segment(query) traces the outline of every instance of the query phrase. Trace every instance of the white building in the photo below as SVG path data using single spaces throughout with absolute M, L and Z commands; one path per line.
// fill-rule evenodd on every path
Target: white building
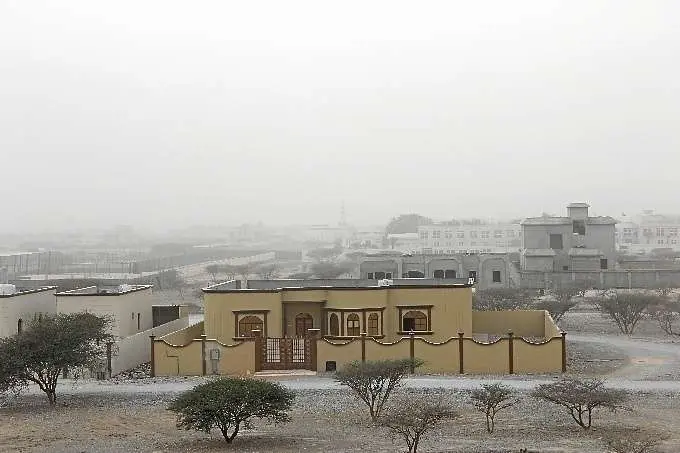
M 56 312 L 56 306 L 54 296 L 54 292 L 57 286 L 50 286 L 27 290 L 17 289 L 16 286 L 4 284 L 0 286 L 0 338 L 16 334 L 22 331 L 34 319 L 46 315 L 54 315 Z
M 655 214 L 652 210 L 648 210 L 639 215 L 631 217 L 624 217 L 617 227 L 616 236 L 616 241 L 617 247 L 620 251 L 625 253 L 640 254 L 648 253 L 655 249 L 670 249 L 674 251 L 680 251 L 680 217 L 676 216 Z
M 56 293 L 56 305 L 57 313 L 77 313 L 86 311 L 99 316 L 109 316 L 113 320 L 111 334 L 117 338 L 124 338 L 152 328 L 153 324 L 152 308 L 154 301 L 152 294 L 152 285 L 120 285 L 116 287 L 106 288 L 94 286 Z
M 521 225 L 517 223 L 487 223 L 480 221 L 463 221 L 459 222 L 449 222 L 423 226 L 418 227 L 418 232 L 420 243 L 420 251 L 425 254 L 494 253 L 502 253 L 519 252 L 521 248 Z

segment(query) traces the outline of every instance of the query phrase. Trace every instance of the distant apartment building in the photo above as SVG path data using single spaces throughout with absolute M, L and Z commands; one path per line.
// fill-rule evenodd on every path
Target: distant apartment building
M 411 253 L 413 254 L 422 252 L 422 247 L 419 234 L 417 233 L 394 233 L 387 236 L 388 245 L 390 249 L 406 253 Z
M 26 289 L 18 288 L 14 285 L 4 284 L 0 286 L 0 338 L 17 334 L 27 327 L 32 320 L 47 315 L 52 315 L 56 313 L 56 307 L 54 297 L 54 292 L 57 286 L 50 286 L 32 289 Z
M 111 334 L 117 338 L 125 338 L 149 329 L 153 328 L 153 310 L 154 300 L 152 294 L 152 285 L 123 285 L 111 287 L 102 287 L 94 286 L 56 293 L 56 308 L 58 313 L 77 313 L 86 311 L 99 316 L 109 316 L 112 320 Z
M 652 211 L 648 210 L 639 215 L 631 218 L 626 217 L 617 227 L 616 238 L 617 248 L 624 253 L 640 254 L 649 253 L 653 250 L 658 249 L 669 249 L 675 251 L 680 251 L 680 217 L 676 216 L 656 214 Z
M 391 254 L 376 254 L 365 257 L 359 265 L 359 274 L 361 279 L 370 280 L 395 279 L 403 278 L 408 279 L 473 279 L 481 289 L 497 287 L 518 287 L 520 283 L 519 275 L 515 267 L 510 261 L 507 254 L 495 254 L 473 255 L 460 254 L 430 255 L 421 254 L 398 256 Z
M 448 222 L 418 227 L 418 232 L 420 243 L 420 252 L 426 254 L 449 254 L 468 253 L 472 254 L 489 253 L 504 253 L 519 252 L 521 247 L 521 223 L 486 223 L 478 221 L 461 221 L 459 222 Z
M 589 205 L 585 203 L 573 203 L 567 206 L 568 215 L 564 217 L 547 216 L 528 218 L 521 223 L 522 235 L 521 269 L 525 271 L 559 272 L 566 271 L 590 271 L 614 269 L 616 262 L 615 227 L 617 221 L 611 217 L 589 217 Z

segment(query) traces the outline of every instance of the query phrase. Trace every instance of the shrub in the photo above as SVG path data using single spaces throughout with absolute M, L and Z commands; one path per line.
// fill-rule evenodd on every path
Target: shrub
M 470 396 L 476 409 L 486 415 L 486 428 L 489 433 L 493 432 L 495 424 L 495 417 L 497 413 L 518 403 L 520 400 L 514 397 L 514 391 L 505 385 L 498 383 L 493 384 L 482 384 L 481 388 L 470 391 Z
M 476 290 L 473 296 L 473 309 L 480 311 L 513 310 L 519 309 L 527 306 L 531 298 L 531 294 L 527 290 L 512 288 L 493 288 L 482 290 Z
M 368 406 L 370 415 L 374 421 L 379 417 L 387 401 L 394 389 L 398 387 L 404 377 L 409 373 L 411 369 L 422 365 L 423 361 L 407 359 L 400 360 L 386 360 L 361 362 L 355 361 L 348 364 L 336 373 L 335 378 L 340 384 L 348 386 L 360 400 Z
M 614 429 L 610 430 L 603 436 L 605 441 L 611 450 L 616 453 L 652 453 L 660 443 L 670 437 L 665 433 L 648 430 L 644 430 L 638 427 L 626 427 L 628 428 Z
M 227 443 L 231 443 L 238 434 L 242 427 L 246 429 L 251 428 L 251 418 L 268 419 L 278 422 L 285 422 L 289 420 L 288 413 L 294 400 L 294 393 L 275 383 L 251 379 L 227 378 L 220 378 L 213 381 L 199 385 L 181 395 L 172 402 L 168 408 L 177 414 L 177 427 L 188 430 L 192 429 L 209 433 L 215 428 L 219 429 Z
M 417 399 L 410 399 L 406 401 L 401 401 L 397 408 L 387 411 L 386 415 L 381 415 L 377 420 L 379 425 L 387 428 L 392 431 L 395 435 L 402 437 L 407 445 L 409 453 L 416 453 L 421 439 L 424 434 L 436 428 L 436 426 L 446 420 L 450 420 L 458 417 L 457 413 L 439 402 L 432 402 L 427 400 Z
M 572 378 L 549 384 L 541 384 L 532 392 L 532 396 L 566 408 L 575 422 L 584 429 L 590 429 L 592 422 L 592 412 L 598 408 L 605 408 L 613 411 L 623 407 L 623 403 L 627 400 L 627 392 L 623 390 L 609 389 L 605 388 L 603 379 L 585 379 L 581 380 Z

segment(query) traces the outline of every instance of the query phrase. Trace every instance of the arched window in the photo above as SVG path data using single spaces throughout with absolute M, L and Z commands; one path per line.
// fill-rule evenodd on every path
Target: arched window
M 377 313 L 371 313 L 368 318 L 367 323 L 367 334 L 370 336 L 376 336 L 380 335 L 379 330 L 379 318 Z
M 330 315 L 329 322 L 329 334 L 332 336 L 339 336 L 340 334 L 339 323 L 338 315 L 334 313 Z
M 359 317 L 356 313 L 351 313 L 347 318 L 347 336 L 360 336 L 360 322 Z
M 404 332 L 415 331 L 413 332 L 424 331 L 428 331 L 428 321 L 427 317 L 423 312 L 419 311 L 409 311 L 403 315 L 402 323 Z
M 295 321 L 295 335 L 298 337 L 303 337 L 308 335 L 308 330 L 313 328 L 313 319 L 311 315 L 307 313 L 301 313 L 296 316 Z
M 23 320 L 21 319 L 19 319 L 17 323 L 17 333 L 20 334 L 22 333 L 23 329 Z
M 256 316 L 245 316 L 239 320 L 238 327 L 239 325 L 239 331 L 238 336 L 243 337 L 253 337 L 254 335 L 253 330 L 258 330 L 263 331 L 263 323 L 262 319 Z

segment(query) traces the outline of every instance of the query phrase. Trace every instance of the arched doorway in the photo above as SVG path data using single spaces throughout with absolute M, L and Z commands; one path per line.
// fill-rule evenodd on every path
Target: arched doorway
M 311 315 L 307 313 L 302 313 L 295 316 L 295 335 L 298 337 L 303 337 L 308 335 L 308 330 L 313 328 L 313 319 Z
M 263 323 L 262 319 L 256 316 L 247 316 L 240 319 L 238 325 L 239 329 L 238 336 L 241 337 L 253 337 L 254 335 L 253 330 L 259 330 L 262 334 L 263 328 Z
M 339 319 L 337 314 L 334 313 L 330 315 L 329 324 L 329 332 L 331 336 L 336 336 L 336 337 L 340 335 L 339 323 Z

